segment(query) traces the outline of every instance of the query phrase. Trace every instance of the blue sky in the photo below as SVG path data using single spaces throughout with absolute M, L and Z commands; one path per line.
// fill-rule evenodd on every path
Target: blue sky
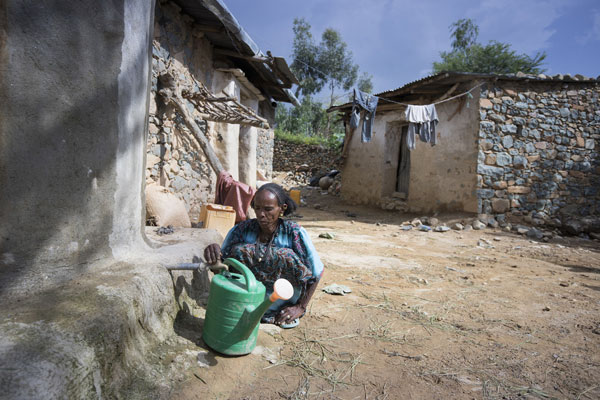
M 544 66 L 547 74 L 568 73 L 596 77 L 600 76 L 600 0 L 485 0 L 481 1 L 423 0 L 419 1 L 397 0 L 223 0 L 235 17 L 263 51 L 271 50 L 274 55 L 284 57 L 291 63 L 293 34 L 292 29 L 294 17 L 303 17 L 311 24 L 313 35 L 318 42 L 323 30 L 330 27 L 339 31 L 353 53 L 355 62 L 365 71 L 373 75 L 374 91 L 378 92 L 395 88 L 429 74 L 433 61 L 439 60 L 439 51 L 450 50 L 449 25 L 460 18 L 472 18 L 479 26 L 479 42 L 486 43 L 491 39 L 511 44 L 515 51 L 532 55 L 540 51 L 546 51 L 548 55 Z

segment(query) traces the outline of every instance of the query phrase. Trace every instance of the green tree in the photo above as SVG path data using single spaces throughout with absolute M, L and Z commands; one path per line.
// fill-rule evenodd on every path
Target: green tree
M 326 113 L 323 104 L 320 102 L 314 101 L 309 94 L 301 98 L 300 107 L 287 107 L 283 106 L 276 109 L 275 121 L 278 129 L 282 131 L 310 136 L 316 136 L 323 132 L 326 125 Z
M 477 42 L 477 38 L 479 31 L 478 26 L 470 19 L 460 19 L 451 25 L 452 51 L 440 53 L 441 61 L 433 63 L 433 73 L 444 71 L 453 71 L 483 73 L 494 73 L 501 74 L 522 72 L 532 74 L 541 74 L 545 70 L 540 67 L 547 56 L 545 52 L 539 52 L 533 57 L 523 54 L 517 54 L 509 44 L 498 42 L 493 40 L 484 45 Z
M 357 84 L 357 88 L 361 91 L 367 93 L 372 93 L 373 89 L 372 79 L 372 75 L 369 74 L 365 72 L 363 72 L 358 80 Z
M 358 80 L 359 66 L 353 62 L 352 53 L 337 30 L 329 28 L 323 32 L 320 43 L 316 44 L 311 32 L 311 25 L 304 18 L 295 18 L 293 28 L 294 34 L 293 51 L 291 68 L 301 82 L 296 91 L 296 96 L 312 96 L 327 88 L 328 92 L 328 107 L 333 106 L 341 98 L 335 91 L 340 89 L 347 91 L 358 82 L 359 88 L 364 91 L 372 91 L 371 75 L 363 73 Z M 331 116 L 326 113 L 326 123 L 324 129 L 325 134 L 329 134 L 336 129 L 331 128 Z
M 299 19 L 295 17 L 293 25 L 294 38 L 293 45 L 293 61 L 290 67 L 298 79 L 300 83 L 296 90 L 296 96 L 313 94 L 320 91 L 323 86 L 323 80 L 326 77 L 317 69 L 320 65 L 318 60 L 319 50 L 310 31 L 311 27 L 303 18 Z

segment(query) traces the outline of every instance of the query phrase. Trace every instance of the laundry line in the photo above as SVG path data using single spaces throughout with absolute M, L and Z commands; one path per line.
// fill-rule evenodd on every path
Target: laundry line
M 446 102 L 451 101 L 455 99 L 469 94 L 472 98 L 471 92 L 481 86 L 485 84 L 485 81 L 476 85 L 467 91 L 440 101 L 434 102 L 428 104 L 437 105 Z M 376 97 L 381 100 L 400 105 L 408 106 L 412 106 L 416 104 L 403 103 L 391 100 L 387 98 L 373 95 L 369 96 Z M 351 91 L 340 95 L 343 96 L 348 96 L 354 93 Z

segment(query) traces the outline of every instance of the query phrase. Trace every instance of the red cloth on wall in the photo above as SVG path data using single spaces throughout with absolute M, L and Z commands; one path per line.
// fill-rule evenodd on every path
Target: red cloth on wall
M 227 171 L 223 170 L 217 177 L 215 203 L 233 207 L 236 212 L 236 223 L 246 220 L 247 216 L 246 213 L 256 190 L 248 185 L 234 180 L 231 174 Z

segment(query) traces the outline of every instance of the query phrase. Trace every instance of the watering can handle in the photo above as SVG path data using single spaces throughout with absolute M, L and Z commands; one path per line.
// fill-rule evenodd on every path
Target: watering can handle
M 233 258 L 228 258 L 224 260 L 224 264 L 234 268 L 243 274 L 245 278 L 246 284 L 246 290 L 249 292 L 255 292 L 256 288 L 256 281 L 255 277 L 251 271 L 243 264 L 237 260 Z

